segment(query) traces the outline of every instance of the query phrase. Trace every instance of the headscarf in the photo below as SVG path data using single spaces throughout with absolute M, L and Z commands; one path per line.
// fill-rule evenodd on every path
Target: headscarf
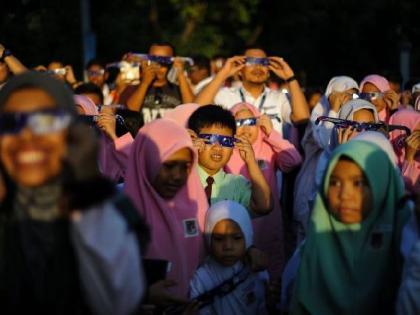
M 253 231 L 250 217 L 246 209 L 240 204 L 236 202 L 229 200 L 225 200 L 216 203 L 211 206 L 208 210 L 206 218 L 205 227 L 205 236 L 209 247 L 211 244 L 211 235 L 216 224 L 221 221 L 228 219 L 233 221 L 238 224 L 244 236 L 246 246 L 246 250 L 253 245 Z
M 201 106 L 195 103 L 189 103 L 187 104 L 183 104 L 179 105 L 173 109 L 169 110 L 164 113 L 163 118 L 172 120 L 184 127 L 187 127 L 188 123 L 188 120 L 192 113 L 200 107 Z
M 353 117 L 356 112 L 362 109 L 372 110 L 375 122 L 379 122 L 378 114 L 375 106 L 371 103 L 365 100 L 359 99 L 354 99 L 344 104 L 341 108 L 339 112 L 339 118 L 354 121 Z M 330 152 L 339 145 L 338 140 L 338 130 L 335 126 L 331 135 L 330 146 Z
M 362 109 L 367 109 L 372 111 L 374 116 L 375 122 L 378 122 L 379 120 L 378 114 L 375 106 L 371 103 L 365 100 L 361 99 L 354 99 L 344 104 L 341 108 L 339 112 L 339 117 L 340 119 L 353 120 L 354 113 Z
M 299 153 L 291 143 L 283 138 L 278 132 L 274 130 L 267 136 L 260 126 L 254 126 L 258 133 L 256 140 L 252 145 L 256 160 L 267 183 L 270 187 L 274 201 L 273 210 L 267 215 L 252 220 L 254 235 L 254 244 L 270 256 L 270 262 L 267 268 L 272 278 L 278 278 L 282 273 L 285 262 L 284 251 L 284 239 L 282 213 L 280 203 L 280 195 L 277 182 L 276 172 L 279 168 L 286 173 L 301 163 L 302 159 Z M 225 168 L 228 172 L 238 175 L 242 175 L 246 178 L 250 178 L 248 170 L 238 150 L 234 150 L 230 159 Z M 259 118 L 261 115 L 256 107 L 247 103 L 240 103 L 229 109 L 235 116 L 239 111 L 247 110 L 251 113 L 253 117 Z
M 389 123 L 395 125 L 401 125 L 405 126 L 409 128 L 412 133 L 416 127 L 420 125 L 420 114 L 419 112 L 407 109 L 403 109 L 399 110 L 392 115 Z M 401 166 L 405 159 L 405 145 L 404 147 L 405 132 L 399 130 L 395 130 L 390 133 L 390 139 L 398 158 L 399 163 Z
M 74 103 L 71 90 L 61 82 L 44 73 L 33 71 L 29 71 L 22 74 L 12 77 L 4 86 L 1 90 L 0 97 L 0 110 L 1 112 L 5 104 L 12 93 L 19 89 L 26 88 L 35 88 L 43 90 L 53 98 L 56 102 L 57 107 L 72 114 L 76 114 L 76 111 L 74 107 Z
M 376 86 L 380 91 L 381 92 L 385 92 L 391 89 L 389 82 L 385 77 L 379 75 L 371 74 L 373 75 L 369 75 L 364 78 L 363 79 L 360 84 L 360 91 L 362 91 L 364 86 L 366 83 L 370 83 Z
M 81 106 L 85 113 L 83 114 L 85 115 L 92 116 L 100 114 L 99 113 L 98 108 L 93 102 L 91 99 L 83 95 L 74 95 L 74 102 L 75 104 Z
M 360 86 L 360 91 L 362 91 L 364 86 L 366 83 L 370 83 L 374 85 L 383 93 L 391 89 L 390 85 L 388 80 L 382 76 L 372 74 L 374 75 L 369 75 L 367 76 L 361 81 Z M 378 113 L 380 120 L 387 122 L 388 122 L 389 118 L 389 114 L 387 108 L 385 108 Z
M 328 84 L 324 94 L 321 98 L 316 107 L 322 107 L 322 113 L 318 110 L 314 110 L 310 120 L 315 121 L 318 116 L 327 116 L 330 109 L 330 106 L 328 98 L 333 92 L 342 92 L 346 91 L 350 89 L 354 89 L 358 90 L 358 85 L 356 81 L 350 77 L 346 76 L 336 76 L 331 79 Z
M 418 96 L 415 101 L 414 109 L 417 111 L 420 111 L 420 96 Z
M 171 120 L 165 119 L 158 119 L 146 125 L 140 129 L 133 144 L 128 164 L 125 181 L 125 191 L 151 228 L 151 241 L 145 256 L 151 259 L 163 259 L 169 261 L 172 266 L 166 278 L 176 280 L 179 284 L 173 288 L 176 294 L 186 296 L 190 279 L 199 263 L 200 255 L 204 245 L 202 234 L 204 227 L 205 214 L 208 207 L 207 200 L 196 170 L 197 164 L 197 155 L 193 147 L 191 139 L 186 130 Z M 166 200 L 161 197 L 152 186 L 152 182 L 158 174 L 165 160 L 182 148 L 187 148 L 191 150 L 194 160 L 191 172 L 185 185 L 171 200 Z
M 398 287 L 401 268 L 399 248 L 402 228 L 409 215 L 408 207 L 400 207 L 399 203 L 404 194 L 404 188 L 398 172 L 390 161 L 385 152 L 375 145 L 361 141 L 351 141 L 340 146 L 335 150 L 327 168 L 321 187 L 318 191 L 310 222 L 308 235 L 302 250 L 301 261 L 296 282 L 291 314 L 367 314 L 392 312 Z M 362 222 L 353 224 L 345 224 L 339 221 L 328 211 L 327 197 L 330 176 L 341 157 L 350 158 L 361 168 L 368 181 L 372 196 L 372 210 Z
M 247 110 L 256 118 L 260 117 L 262 115 L 261 114 L 258 109 L 254 106 L 248 103 L 244 102 L 237 104 L 230 109 L 230 110 L 234 116 L 239 112 L 243 110 Z M 260 127 L 256 126 L 258 129 L 258 135 L 256 140 L 252 145 L 254 152 L 256 152 L 260 151 L 263 145 L 264 137 L 264 133 L 261 129 Z M 233 153 L 237 153 L 235 150 Z
M 364 141 L 372 143 L 378 145 L 388 156 L 392 164 L 393 163 L 397 168 L 397 157 L 391 144 L 389 140 L 390 139 L 387 139 L 383 133 L 376 131 L 364 131 L 353 138 L 349 141 Z
M 59 206 L 61 191 L 61 184 L 56 180 L 40 187 L 30 188 L 18 188 L 14 182 L 4 174 L 8 184 L 6 198 L 0 211 L 0 258 L 0 276 L 1 280 L 0 289 L 0 295 L 4 303 L 3 307 L 4 313 L 13 312 L 19 313 L 27 308 L 41 305 L 53 307 L 50 312 L 59 313 L 78 313 L 84 307 L 80 287 L 73 247 L 71 246 L 69 238 L 68 222 L 64 220 L 44 221 L 31 220 L 26 210 L 30 208 L 46 212 Z M 61 82 L 43 73 L 31 71 L 13 77 L 8 81 L 0 92 L 0 111 L 3 111 L 5 105 L 13 93 L 22 89 L 32 88 L 43 90 L 54 100 L 57 107 L 72 115 L 76 115 L 71 91 Z M 21 300 L 29 295 L 33 294 L 26 305 Z M 16 215 L 20 220 L 12 220 Z M 40 310 L 32 309 L 35 313 Z

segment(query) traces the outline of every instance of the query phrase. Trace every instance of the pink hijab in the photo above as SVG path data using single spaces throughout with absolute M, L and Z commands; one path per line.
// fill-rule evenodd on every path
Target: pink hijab
M 98 107 L 95 105 L 91 99 L 83 95 L 74 95 L 74 100 L 75 104 L 81 106 L 85 113 L 84 115 L 90 116 L 99 115 Z
M 402 173 L 406 187 L 410 191 L 416 193 L 420 193 L 420 158 L 418 154 L 415 157 L 414 161 L 408 163 L 405 159 L 404 134 L 402 131 L 393 131 L 390 135 L 390 139 L 398 158 L 398 163 Z M 391 116 L 390 120 L 390 124 L 400 125 L 404 125 L 408 127 L 412 132 L 420 125 L 420 113 L 416 111 L 408 109 L 399 110 Z
M 367 76 L 361 81 L 359 90 L 362 91 L 363 88 L 366 83 L 370 83 L 374 85 L 383 93 L 391 89 L 390 85 L 388 80 L 382 76 L 373 74 Z M 380 112 L 378 112 L 379 118 L 382 121 L 388 122 L 388 111 L 385 109 Z
M 409 128 L 412 133 L 416 127 L 416 126 L 420 124 L 420 113 L 409 109 L 403 109 L 399 110 L 392 115 L 389 123 L 395 125 L 403 125 Z M 402 140 L 402 137 L 406 134 L 402 131 L 397 130 L 390 132 L 390 139 L 393 144 L 397 154 L 400 165 L 404 160 L 405 154 L 405 150 L 403 146 L 397 144 Z
M 125 181 L 125 190 L 151 228 L 151 242 L 148 247 L 145 257 L 152 259 L 163 259 L 171 262 L 171 269 L 165 278 L 177 281 L 176 286 L 170 288 L 175 295 L 187 297 L 189 282 L 199 264 L 204 248 L 204 240 L 203 236 L 205 215 L 208 207 L 207 200 L 196 170 L 197 162 L 197 155 L 193 147 L 191 139 L 186 130 L 173 121 L 166 119 L 158 119 L 146 125 L 140 129 L 133 144 L 131 154 L 129 158 Z M 194 164 L 186 184 L 172 200 L 165 200 L 156 192 L 151 183 L 158 174 L 163 162 L 174 153 L 183 148 L 189 148 L 194 155 Z
M 172 120 L 184 127 L 187 127 L 188 121 L 188 120 L 193 112 L 201 106 L 195 103 L 186 103 L 188 104 L 183 104 L 179 105 L 173 109 L 165 112 L 163 116 L 163 118 Z
M 254 243 L 257 247 L 265 252 L 270 258 L 270 262 L 268 269 L 271 278 L 278 279 L 282 274 L 284 263 L 284 245 L 282 215 L 279 199 L 280 201 L 276 177 L 276 171 L 279 167 L 282 171 L 288 171 L 302 162 L 301 156 L 293 145 L 274 130 L 268 137 L 259 127 L 258 137 L 252 145 L 257 160 L 261 170 L 272 192 L 274 203 L 274 209 L 270 214 L 252 220 L 254 232 Z M 232 155 L 226 167 L 227 171 L 236 175 L 240 174 L 249 179 L 249 174 L 246 166 L 240 156 L 238 150 L 234 150 Z M 239 103 L 230 109 L 234 115 L 240 111 L 246 109 L 250 111 L 254 117 L 259 117 L 261 114 L 255 106 L 247 103 Z

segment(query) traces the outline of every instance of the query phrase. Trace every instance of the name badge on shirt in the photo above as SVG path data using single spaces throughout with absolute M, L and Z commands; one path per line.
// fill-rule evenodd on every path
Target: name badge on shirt
M 192 219 L 187 219 L 183 220 L 184 232 L 184 237 L 188 238 L 189 237 L 193 237 L 198 236 L 198 227 L 197 220 L 194 218 L 190 218 Z

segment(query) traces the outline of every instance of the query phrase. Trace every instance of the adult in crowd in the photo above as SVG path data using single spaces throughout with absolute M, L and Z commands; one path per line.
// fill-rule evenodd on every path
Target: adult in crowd
M 195 102 L 204 105 L 211 103 L 221 105 L 228 109 L 241 102 L 246 102 L 253 105 L 262 113 L 270 117 L 276 130 L 287 139 L 287 133 L 283 129 L 292 123 L 297 123 L 305 121 L 309 118 L 309 110 L 303 93 L 293 71 L 284 59 L 279 57 L 268 57 L 265 51 L 258 47 L 249 47 L 244 51 L 244 55 L 240 56 L 236 56 L 228 59 L 223 67 L 214 78 L 201 92 L 196 98 Z M 278 91 L 273 91 L 266 86 L 270 75 L 270 71 L 280 78 L 286 81 L 291 98 L 291 105 L 285 94 Z M 238 73 L 242 81 L 242 87 L 222 87 L 226 80 Z
M 0 204 L 0 300 L 4 314 L 130 314 L 139 307 L 144 289 L 139 242 L 145 236 L 142 222 L 129 200 L 121 195 L 116 195 L 112 184 L 99 175 L 97 164 L 97 143 L 93 130 L 75 119 L 75 105 L 70 91 L 65 85 L 45 74 L 28 72 L 10 80 L 0 93 L 0 167 L 5 186 L 5 193 Z
M 142 60 L 141 65 L 141 80 L 139 84 L 127 86 L 120 98 L 121 103 L 126 103 L 128 109 L 142 112 L 144 121 L 146 123 L 158 118 L 161 118 L 166 111 L 173 108 L 182 103 L 191 103 L 194 97 L 184 70 L 184 63 L 180 58 L 175 58 L 172 64 L 168 58 L 174 57 L 175 53 L 173 46 L 165 42 L 151 44 L 148 54 L 155 57 L 163 57 L 161 61 Z M 167 76 L 170 66 L 176 69 L 178 85 L 169 82 Z

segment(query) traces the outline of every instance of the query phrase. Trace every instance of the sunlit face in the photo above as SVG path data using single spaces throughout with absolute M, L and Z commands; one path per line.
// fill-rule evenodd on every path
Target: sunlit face
M 255 125 L 253 126 L 243 126 L 237 127 L 237 130 L 236 135 L 239 136 L 245 136 L 251 144 L 255 143 L 258 137 L 259 131 L 259 127 Z M 244 110 L 241 110 L 235 114 L 235 120 L 250 118 L 255 118 L 255 117 L 252 113 L 252 112 L 247 109 L 242 109 Z
M 6 63 L 4 62 L 0 62 L 0 84 L 2 84 L 6 82 L 9 76 L 9 69 Z
M 213 229 L 211 237 L 211 253 L 214 259 L 218 262 L 224 266 L 233 266 L 237 262 L 241 260 L 245 256 L 246 250 L 245 239 L 241 229 L 237 223 L 229 219 L 225 219 L 218 222 Z
M 67 131 L 65 130 L 54 132 L 44 135 L 36 135 L 27 126 L 19 132 L 15 134 L 5 134 L 0 137 L 1 162 L 4 166 L 7 173 L 18 185 L 29 187 L 36 187 L 44 184 L 59 174 L 62 169 L 62 161 L 65 156 L 67 150 L 66 139 Z M 12 93 L 6 103 L 3 110 L 6 112 L 23 112 L 27 113 L 56 107 L 56 104 L 52 97 L 42 90 L 34 88 L 28 88 Z
M 372 100 L 371 99 L 371 103 L 375 105 L 376 108 L 378 113 L 384 109 L 386 108 L 386 103 L 384 99 L 382 98 L 377 98 Z M 381 92 L 375 85 L 369 82 L 365 83 L 361 92 L 366 93 Z
M 356 121 L 362 123 L 368 123 L 375 122 L 375 118 L 373 113 L 371 110 L 367 109 L 360 109 L 353 114 L 353 121 Z
M 150 55 L 160 56 L 169 57 L 173 57 L 173 49 L 169 46 L 160 46 L 154 45 L 150 47 L 149 52 Z M 158 71 L 156 76 L 155 83 L 159 83 L 166 82 L 166 77 L 169 69 L 167 66 L 163 66 L 161 65 Z
M 368 182 L 361 168 L 353 161 L 345 159 L 340 159 L 336 165 L 330 177 L 327 194 L 329 211 L 341 222 L 347 224 L 360 223 L 363 219 L 367 217 L 373 205 L 372 200 L 372 193 Z
M 206 144 L 204 149 L 199 152 L 199 165 L 210 175 L 214 175 L 222 168 L 226 165 L 230 158 L 232 154 L 232 148 L 222 146 L 217 143 L 212 144 Z M 216 125 L 211 125 L 213 126 L 203 128 L 200 130 L 200 134 L 216 134 L 226 136 L 233 136 L 233 131 L 227 127 L 223 127 Z
M 193 161 L 193 156 L 191 150 L 187 148 L 182 148 L 174 153 L 167 159 L 163 162 L 160 170 L 158 174 L 152 183 L 152 185 L 157 192 L 162 198 L 167 199 L 171 199 L 175 197 L 175 196 L 186 183 L 192 167 Z
M 101 88 L 103 87 L 106 79 L 106 72 L 105 72 L 103 67 L 99 65 L 93 64 L 87 69 L 87 73 L 88 81 L 100 87 Z
M 244 67 L 241 71 L 243 81 L 252 83 L 256 84 L 260 84 L 264 83 L 268 80 L 269 76 L 269 71 L 268 67 L 261 65 L 250 65 Z M 263 50 L 259 49 L 250 49 L 245 52 L 245 57 L 267 58 L 266 54 Z

